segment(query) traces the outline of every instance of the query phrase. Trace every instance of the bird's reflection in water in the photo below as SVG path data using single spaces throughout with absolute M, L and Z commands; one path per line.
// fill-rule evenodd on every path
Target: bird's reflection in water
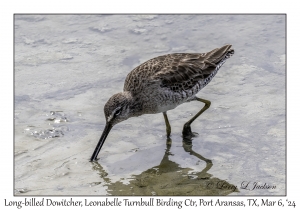
M 138 175 L 133 175 L 131 181 L 130 179 L 129 184 L 125 184 L 120 181 L 115 182 L 111 182 L 102 166 L 97 162 L 93 162 L 93 169 L 99 171 L 100 175 L 106 183 L 108 194 L 113 195 L 191 195 L 227 195 L 233 192 L 238 192 L 237 187 L 223 180 L 217 178 L 208 173 L 209 169 L 213 166 L 212 161 L 192 150 L 192 139 L 183 138 L 183 145 L 184 151 L 192 155 L 205 162 L 206 166 L 199 172 L 195 172 L 190 168 L 183 168 L 175 162 L 169 160 L 169 156 L 173 155 L 170 151 L 172 145 L 172 141 L 169 137 L 166 142 L 166 151 L 159 165 L 151 168 Z

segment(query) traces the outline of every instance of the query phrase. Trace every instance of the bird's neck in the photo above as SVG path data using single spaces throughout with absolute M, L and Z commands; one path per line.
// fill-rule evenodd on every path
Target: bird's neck
M 124 91 L 123 93 L 122 91 L 122 95 L 126 97 L 127 106 L 129 106 L 130 114 L 129 112 L 130 117 L 134 117 L 142 115 L 142 105 L 140 99 L 139 101 L 137 97 L 133 97 L 135 96 L 130 92 L 128 91 Z
M 127 91 L 123 91 L 125 92 L 118 93 L 120 94 L 124 97 L 125 97 L 124 101 L 126 101 L 126 104 L 130 106 L 133 102 L 134 100 L 134 98 L 131 92 Z

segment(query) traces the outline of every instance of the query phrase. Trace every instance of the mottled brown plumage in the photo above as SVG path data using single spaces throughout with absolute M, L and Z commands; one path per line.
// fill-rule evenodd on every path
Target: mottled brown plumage
M 124 85 L 123 92 L 115 94 L 109 99 L 104 108 L 106 120 L 106 126 L 90 161 L 96 160 L 98 154 L 110 130 L 114 125 L 131 117 L 138 116 L 145 114 L 163 113 L 166 125 L 167 136 L 170 136 L 171 131 L 171 127 L 168 120 L 166 112 L 174 108 L 183 103 L 195 100 L 205 103 L 205 106 L 190 120 L 184 125 L 183 136 L 192 136 L 190 124 L 210 106 L 210 101 L 196 97 L 196 94 L 211 81 L 225 61 L 234 54 L 234 50 L 231 49 L 231 45 L 227 45 L 213 50 L 207 53 L 177 53 L 160 56 L 149 60 L 143 63 L 131 71 L 127 76 Z
M 193 88 L 196 83 L 201 80 L 204 80 L 210 76 L 214 71 L 219 62 L 228 54 L 232 55 L 234 50 L 230 49 L 231 45 L 225 45 L 224 47 L 215 49 L 207 53 L 178 53 L 165 55 L 154 58 L 149 60 L 137 67 L 129 73 L 125 81 L 124 86 L 124 91 L 129 91 L 134 94 L 138 94 L 154 82 L 161 82 L 161 87 L 168 87 L 172 89 L 172 87 L 181 86 L 185 89 L 189 89 Z

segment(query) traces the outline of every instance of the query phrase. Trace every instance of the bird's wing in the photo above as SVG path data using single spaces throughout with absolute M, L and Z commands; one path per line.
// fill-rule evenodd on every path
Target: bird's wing
M 229 52 L 234 51 L 230 49 L 231 45 L 227 45 L 213 50 L 207 53 L 177 53 L 160 56 L 149 60 L 143 63 L 131 71 L 127 76 L 124 85 L 124 91 L 129 91 L 133 94 L 137 94 L 142 91 L 148 86 L 154 83 L 158 84 L 162 87 L 167 87 L 173 90 L 180 88 L 186 90 L 192 88 L 200 80 L 204 80 L 208 77 L 215 71 L 216 67 L 226 56 Z
M 212 74 L 216 69 L 220 61 L 225 58 L 227 54 L 230 50 L 231 45 L 225 45 L 224 47 L 215 49 L 207 53 L 195 54 L 170 54 L 169 56 L 171 57 L 169 62 L 153 75 L 153 79 L 157 81 L 158 80 L 161 82 L 160 87 L 167 87 L 173 90 L 182 89 L 187 90 L 194 87 L 199 80 L 204 80 Z

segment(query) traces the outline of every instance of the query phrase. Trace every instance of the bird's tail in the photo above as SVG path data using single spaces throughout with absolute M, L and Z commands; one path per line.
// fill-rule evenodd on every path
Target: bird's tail
M 217 48 L 211 51 L 206 54 L 207 58 L 207 62 L 209 62 L 216 65 L 222 61 L 226 60 L 234 54 L 234 49 L 231 49 L 232 45 L 226 45 L 220 48 Z

